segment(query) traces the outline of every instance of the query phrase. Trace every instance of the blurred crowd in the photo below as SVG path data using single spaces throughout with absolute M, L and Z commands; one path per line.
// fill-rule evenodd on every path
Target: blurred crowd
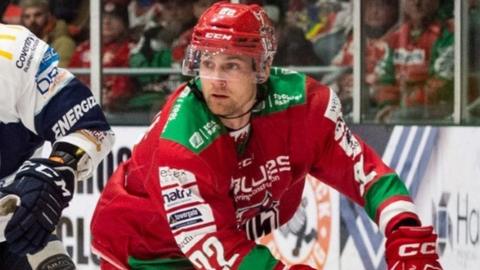
M 454 41 L 453 0 L 365 0 L 363 28 L 366 37 L 364 45 L 364 83 L 365 117 L 379 122 L 406 121 L 413 119 L 448 119 L 453 113 Z M 278 48 L 274 63 L 278 66 L 301 66 L 336 67 L 335 72 L 312 75 L 330 85 L 344 102 L 344 111 L 347 116 L 351 113 L 354 89 L 352 71 L 354 49 L 358 47 L 353 42 L 352 1 L 330 0 L 281 0 L 275 1 L 261 0 L 240 2 L 261 4 L 277 28 Z M 179 68 L 194 26 L 200 14 L 216 0 L 102 0 L 102 61 L 104 67 L 157 68 Z M 70 1 L 64 0 L 19 0 L 12 2 L 2 18 L 4 22 L 24 25 L 54 47 L 61 56 L 61 67 L 90 67 L 89 22 L 89 0 Z M 106 111 L 116 112 L 127 111 L 159 111 L 166 97 L 184 78 L 177 74 L 146 74 L 142 75 L 105 75 L 103 79 L 102 103 Z M 480 37 L 476 32 L 480 26 L 479 11 L 479 0 L 469 0 L 470 22 L 470 53 L 475 53 Z M 478 102 L 480 82 L 476 75 L 470 78 L 471 84 L 467 94 L 468 104 Z M 470 59 L 471 71 L 480 71 L 480 65 L 478 60 Z M 88 76 L 84 76 L 83 80 L 88 84 Z

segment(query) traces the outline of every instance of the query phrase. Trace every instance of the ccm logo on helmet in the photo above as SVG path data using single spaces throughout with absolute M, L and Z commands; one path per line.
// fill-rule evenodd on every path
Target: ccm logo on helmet
M 420 243 L 405 244 L 399 247 L 399 255 L 402 256 L 414 256 L 418 254 L 419 253 L 425 255 L 435 254 L 436 250 L 436 247 L 435 242 L 428 242 L 420 244 Z
M 213 39 L 226 40 L 231 40 L 232 36 L 233 35 L 229 35 L 218 33 L 206 33 L 205 36 L 207 38 Z

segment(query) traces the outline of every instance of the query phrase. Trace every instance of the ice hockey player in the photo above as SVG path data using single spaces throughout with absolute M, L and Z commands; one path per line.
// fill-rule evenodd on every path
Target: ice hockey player
M 110 150 L 114 141 L 114 136 L 99 105 L 88 88 L 66 70 L 58 67 L 59 57 L 55 50 L 22 26 L 0 24 L 0 213 L 0 269 L 19 270 L 33 269 L 37 270 L 75 269 L 73 262 L 54 232 L 63 210 L 72 198 L 76 182 L 89 178 L 96 167 Z M 52 150 L 48 158 L 40 158 L 41 146 L 47 141 L 52 144 Z
M 132 157 L 117 169 L 105 189 L 98 203 L 92 222 L 93 248 L 102 258 L 102 269 L 313 269 L 306 265 L 289 266 L 272 255 L 267 247 L 257 244 L 255 240 L 289 221 L 300 204 L 307 174 L 311 174 L 362 206 L 387 237 L 386 258 L 389 269 L 441 269 L 436 251 L 436 237 L 431 227 L 423 227 L 407 190 L 397 174 L 390 168 L 359 138 L 350 132 L 343 119 L 339 99 L 329 88 L 298 72 L 271 67 L 276 48 L 275 33 L 264 10 L 260 6 L 219 2 L 206 10 L 195 27 L 183 64 L 183 74 L 197 76 L 178 88 L 154 121 L 148 132 L 134 149 Z

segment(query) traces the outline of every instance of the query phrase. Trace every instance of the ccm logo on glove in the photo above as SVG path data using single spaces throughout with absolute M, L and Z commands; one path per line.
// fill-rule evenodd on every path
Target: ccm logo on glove
M 432 254 L 436 254 L 436 246 L 435 242 L 427 242 L 425 243 L 414 243 L 401 245 L 399 248 L 399 255 L 403 257 L 412 256 L 418 255 L 419 253 L 422 254 L 427 255 Z

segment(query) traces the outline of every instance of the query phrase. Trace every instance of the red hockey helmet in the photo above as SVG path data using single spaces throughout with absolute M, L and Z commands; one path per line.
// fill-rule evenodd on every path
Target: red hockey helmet
M 184 75 L 195 76 L 199 75 L 200 59 L 201 55 L 205 53 L 213 54 L 216 53 L 224 53 L 236 55 L 243 55 L 252 57 L 254 61 L 255 75 L 257 83 L 263 83 L 268 77 L 268 68 L 271 64 L 276 50 L 276 42 L 274 29 L 270 20 L 264 10 L 259 5 L 253 5 L 237 4 L 225 2 L 218 2 L 210 7 L 203 13 L 193 31 L 191 42 L 186 52 L 182 67 L 182 72 Z

